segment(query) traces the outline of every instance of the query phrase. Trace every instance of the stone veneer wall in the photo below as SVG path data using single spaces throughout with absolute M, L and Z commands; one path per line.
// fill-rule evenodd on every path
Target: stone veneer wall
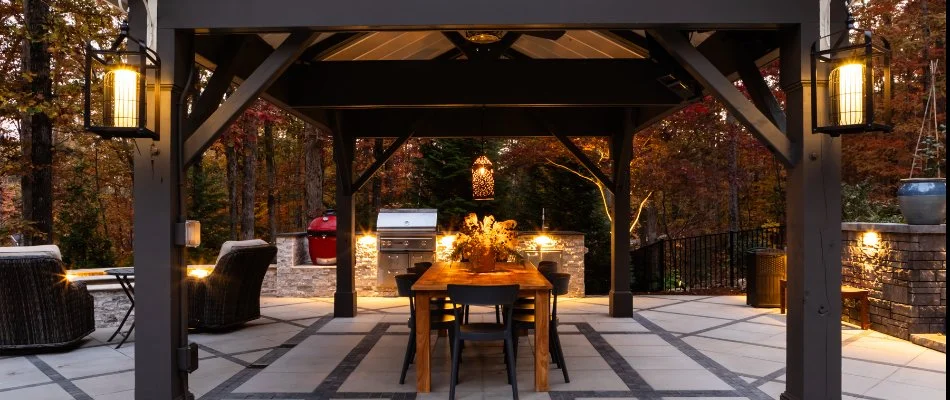
M 908 340 L 911 334 L 943 332 L 946 321 L 946 225 L 918 225 L 871 223 L 843 223 L 842 228 L 843 251 L 842 258 L 843 285 L 869 289 L 871 328 L 877 331 Z M 843 310 L 843 320 L 856 323 L 860 321 L 858 304 L 846 304 Z M 865 243 L 864 236 L 866 232 L 877 232 L 879 243 Z
M 88 287 L 89 293 L 93 296 L 94 302 L 94 316 L 96 328 L 111 327 L 116 327 L 130 307 L 131 304 L 124 292 L 115 284 L 113 288 L 104 289 L 106 288 L 99 289 L 94 286 Z M 134 322 L 135 316 L 134 310 L 125 324 L 124 330 Z
M 336 283 L 336 265 L 313 265 L 310 260 L 306 232 L 282 234 L 278 235 L 276 243 L 278 250 L 276 258 L 277 264 L 271 266 L 265 276 L 262 288 L 262 295 L 285 297 L 333 297 Z

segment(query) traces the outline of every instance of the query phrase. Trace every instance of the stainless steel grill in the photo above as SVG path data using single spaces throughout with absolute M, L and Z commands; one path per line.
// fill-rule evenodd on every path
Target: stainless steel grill
M 433 209 L 381 209 L 377 221 L 378 240 L 379 244 L 377 286 L 382 287 L 395 287 L 394 275 L 407 273 L 407 268 L 418 262 L 426 261 L 430 262 L 434 261 L 436 242 L 436 232 L 437 210 Z

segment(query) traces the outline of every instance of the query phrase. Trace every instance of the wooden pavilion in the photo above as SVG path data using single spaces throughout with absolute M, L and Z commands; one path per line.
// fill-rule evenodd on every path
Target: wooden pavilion
M 786 399 L 841 398 L 840 284 L 841 278 L 840 202 L 840 139 L 811 132 L 811 91 L 827 89 L 823 82 L 813 88 L 810 77 L 810 45 L 833 26 L 845 26 L 845 6 L 829 0 L 586 0 L 483 0 L 468 2 L 444 0 L 156 0 L 131 3 L 130 24 L 161 55 L 159 140 L 139 139 L 135 162 L 135 254 L 138 278 L 137 296 L 136 399 L 188 398 L 187 369 L 197 362 L 188 346 L 181 282 L 185 277 L 184 247 L 175 243 L 176 227 L 185 214 L 180 201 L 183 173 L 258 96 L 332 133 L 337 174 L 338 260 L 334 315 L 343 319 L 357 313 L 354 273 L 354 195 L 409 137 L 554 136 L 613 193 L 610 315 L 621 319 L 634 313 L 629 277 L 630 161 L 633 153 L 632 138 L 638 131 L 708 94 L 714 95 L 787 167 L 788 291 L 789 296 Z M 365 171 L 353 171 L 353 155 L 356 138 L 395 137 L 389 149 Z M 578 136 L 609 137 L 613 169 L 603 173 L 569 139 Z M 215 71 L 187 113 L 182 102 L 196 64 Z M 758 68 L 779 58 L 784 108 L 772 95 Z M 497 36 L 492 43 L 473 42 L 472 32 Z M 741 78 L 752 96 L 750 102 L 732 83 Z M 223 95 L 235 81 L 240 86 L 222 102 Z

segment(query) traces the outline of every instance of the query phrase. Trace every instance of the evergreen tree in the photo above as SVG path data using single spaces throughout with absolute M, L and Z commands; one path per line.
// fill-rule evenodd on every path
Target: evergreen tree
M 64 262 L 71 268 L 102 268 L 114 266 L 115 260 L 111 241 L 100 228 L 101 209 L 94 189 L 94 183 L 86 169 L 85 161 L 80 161 L 73 167 L 73 176 L 67 185 L 61 210 L 58 214 L 59 219 L 58 223 L 64 233 L 59 239 L 59 243 L 62 253 Z

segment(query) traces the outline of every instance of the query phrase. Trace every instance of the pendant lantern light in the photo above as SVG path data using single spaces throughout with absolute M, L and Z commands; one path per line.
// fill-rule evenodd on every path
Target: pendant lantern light
M 120 137 L 125 138 L 149 138 L 157 140 L 157 121 L 155 127 L 151 128 L 147 125 L 148 92 L 146 84 L 150 77 L 153 81 L 148 84 L 152 87 L 154 114 L 154 120 L 158 121 L 160 93 L 157 86 L 160 63 L 157 53 L 147 47 L 145 43 L 129 35 L 129 25 L 125 20 L 121 26 L 119 35 L 109 49 L 98 49 L 91 43 L 87 44 L 85 68 L 84 97 L 84 129 L 106 138 Z M 138 45 L 133 49 L 122 49 L 122 43 L 130 41 Z M 94 83 L 97 91 L 97 96 L 93 96 Z
M 475 160 L 472 166 L 472 178 L 473 200 L 494 200 L 494 175 L 493 166 L 487 155 L 483 154 Z
M 850 133 L 891 132 L 891 88 L 893 81 L 890 68 L 891 50 L 888 40 L 874 37 L 871 31 L 854 29 L 853 19 L 849 15 L 848 28 L 821 38 L 813 43 L 811 55 L 811 88 L 816 89 L 820 81 L 818 77 L 827 71 L 827 95 L 819 99 L 818 90 L 811 90 L 812 127 L 814 133 L 827 133 L 833 136 Z M 819 112 L 819 101 L 825 105 Z

